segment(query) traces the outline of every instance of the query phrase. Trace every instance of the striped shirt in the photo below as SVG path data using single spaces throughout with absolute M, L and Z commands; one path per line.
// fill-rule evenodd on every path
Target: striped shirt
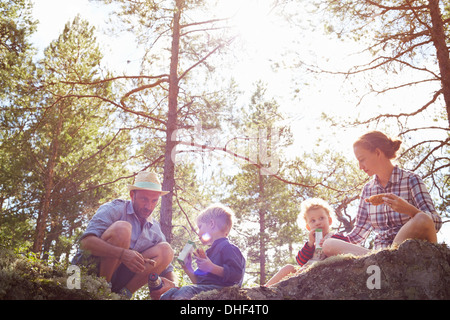
M 362 245 L 371 232 L 375 231 L 374 249 L 382 249 L 390 246 L 401 227 L 411 219 L 409 215 L 396 212 L 384 204 L 376 206 L 365 202 L 365 199 L 373 195 L 384 193 L 392 193 L 402 198 L 432 218 L 435 224 L 436 232 L 442 227 L 442 220 L 436 211 L 431 198 L 421 178 L 415 173 L 401 169 L 395 166 L 391 175 L 390 179 L 385 188 L 380 183 L 377 176 L 365 185 L 362 191 L 358 212 L 353 230 L 347 235 L 351 243 Z
M 296 257 L 296 260 L 299 265 L 302 266 L 309 263 L 321 260 L 326 257 L 316 257 L 314 256 L 315 252 L 315 246 L 311 247 L 309 246 L 307 242 L 306 242 L 303 247 L 298 253 Z M 328 233 L 324 238 L 324 239 L 331 238 L 342 240 L 348 242 L 349 242 L 348 238 L 344 236 L 338 234 L 334 234 Z

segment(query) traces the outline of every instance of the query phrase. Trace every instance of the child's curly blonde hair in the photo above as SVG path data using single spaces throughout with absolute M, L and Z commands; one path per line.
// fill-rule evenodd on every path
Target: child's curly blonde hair
M 330 205 L 325 201 L 319 198 L 311 198 L 306 200 L 301 203 L 301 207 L 300 216 L 307 222 L 306 218 L 306 214 L 311 210 L 318 209 L 324 209 L 328 216 L 331 217 L 332 214 L 334 214 L 334 211 Z

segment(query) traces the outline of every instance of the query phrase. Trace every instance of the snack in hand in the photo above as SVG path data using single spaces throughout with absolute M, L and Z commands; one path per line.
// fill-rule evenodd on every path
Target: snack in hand
M 195 256 L 199 257 L 200 258 L 204 259 L 206 258 L 206 254 L 204 250 L 201 248 L 199 248 L 194 251 Z
M 151 266 L 155 266 L 156 265 L 156 261 L 152 259 L 145 259 L 145 262 L 150 264 Z
M 380 205 L 384 203 L 383 197 L 385 197 L 385 196 L 384 192 L 383 194 L 379 194 L 371 196 L 370 197 L 365 199 L 365 201 L 371 203 L 373 205 Z

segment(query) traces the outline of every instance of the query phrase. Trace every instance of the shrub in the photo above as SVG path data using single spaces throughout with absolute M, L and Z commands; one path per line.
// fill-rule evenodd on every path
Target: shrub
M 118 294 L 112 293 L 107 282 L 102 278 L 88 275 L 81 269 L 80 284 L 81 289 L 69 289 L 67 285 L 67 281 L 69 274 L 67 272 L 68 265 L 56 265 L 50 266 L 44 261 L 38 259 L 32 254 L 28 254 L 16 253 L 6 249 L 0 249 L 0 300 L 81 300 L 90 299 L 94 300 L 117 299 L 121 298 Z

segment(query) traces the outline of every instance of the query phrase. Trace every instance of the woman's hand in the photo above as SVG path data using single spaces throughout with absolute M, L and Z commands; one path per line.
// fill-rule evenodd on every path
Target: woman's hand
M 399 213 L 406 214 L 412 217 L 414 217 L 420 210 L 416 208 L 416 207 L 409 203 L 404 199 L 394 194 L 390 193 L 388 193 L 383 197 L 384 203 L 388 206 L 393 210 Z

